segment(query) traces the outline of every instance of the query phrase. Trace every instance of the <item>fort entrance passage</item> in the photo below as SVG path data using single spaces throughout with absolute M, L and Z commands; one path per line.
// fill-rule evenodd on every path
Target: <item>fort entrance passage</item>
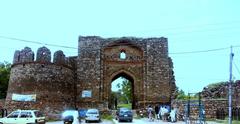
M 112 38 L 104 39 L 100 37 L 83 37 L 79 36 L 79 51 L 77 69 L 77 94 L 82 97 L 77 97 L 77 107 L 96 107 L 104 109 L 108 108 L 110 109 L 112 108 L 111 101 L 111 85 L 112 81 L 121 76 L 125 77 L 132 82 L 132 105 L 133 109 L 137 109 L 152 104 L 169 104 L 175 90 L 175 82 L 173 72 L 173 65 L 171 60 L 168 56 L 168 44 L 166 38 L 146 38 L 148 39 L 127 37 L 119 38 Z
M 133 96 L 134 98 L 134 82 L 133 78 L 127 75 L 127 74 L 123 72 L 118 74 L 113 78 L 112 82 L 111 93 L 111 95 L 109 101 L 109 108 L 111 109 L 115 109 L 115 110 L 121 106 L 129 107 L 130 108 L 134 108 L 135 106 L 135 102 Z

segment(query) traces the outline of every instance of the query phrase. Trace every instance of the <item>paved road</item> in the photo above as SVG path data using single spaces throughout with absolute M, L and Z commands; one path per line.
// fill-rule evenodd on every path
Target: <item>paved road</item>
M 89 124 L 114 124 L 112 121 L 104 120 L 102 122 L 98 123 L 86 123 Z M 48 122 L 45 124 L 63 124 L 63 121 L 57 121 L 55 122 Z M 82 120 L 81 124 L 86 124 L 84 120 Z M 78 123 L 77 122 L 77 124 L 78 124 Z
M 130 122 L 118 122 L 117 120 L 113 120 L 114 122 L 114 124 L 185 124 L 184 122 L 180 122 L 180 121 L 175 123 L 165 122 L 164 122 L 160 120 L 149 121 L 147 118 L 142 118 L 144 119 L 133 119 L 133 122 L 132 123 Z
M 164 122 L 160 120 L 151 121 L 151 122 L 146 118 L 142 118 L 144 119 L 133 119 L 133 122 L 132 123 L 130 122 L 121 122 L 119 123 L 117 120 L 113 119 L 113 121 L 103 120 L 102 122 L 98 123 L 87 123 L 89 124 L 185 124 L 185 122 L 179 121 L 174 123 L 168 122 Z M 55 122 L 48 122 L 45 124 L 63 124 L 63 123 L 62 121 L 59 121 Z M 207 124 L 218 124 L 220 123 L 212 122 L 207 122 Z M 84 120 L 83 120 L 81 124 L 86 124 Z

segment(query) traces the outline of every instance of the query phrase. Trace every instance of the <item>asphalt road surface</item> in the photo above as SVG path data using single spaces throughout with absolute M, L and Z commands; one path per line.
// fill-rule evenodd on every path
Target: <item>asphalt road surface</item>
M 174 123 L 168 122 L 164 122 L 160 120 L 149 121 L 147 118 L 142 118 L 144 119 L 133 119 L 133 122 L 118 122 L 117 120 L 113 119 L 113 121 L 106 120 L 102 120 L 102 122 L 98 123 L 87 123 L 90 124 L 185 124 L 185 122 L 181 121 L 176 122 Z M 63 124 L 63 122 L 62 121 L 59 121 L 55 122 L 48 122 L 45 124 Z M 212 122 L 207 122 L 207 124 L 218 124 L 220 123 Z M 82 120 L 81 124 L 86 124 L 84 120 Z

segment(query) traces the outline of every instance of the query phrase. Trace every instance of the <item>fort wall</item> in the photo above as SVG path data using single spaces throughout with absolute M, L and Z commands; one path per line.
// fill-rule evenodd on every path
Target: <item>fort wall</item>
M 65 109 L 74 108 L 74 95 L 75 91 L 74 86 L 75 80 L 74 64 L 75 57 L 66 58 L 62 51 L 55 52 L 53 61 L 54 63 L 51 62 L 51 52 L 45 47 L 39 48 L 37 54 L 36 60 L 34 60 L 34 54 L 30 48 L 26 47 L 26 48 L 20 51 L 15 52 L 13 64 L 11 69 L 10 76 L 8 91 L 5 104 L 5 107 L 10 111 L 17 109 L 37 109 L 43 111 L 49 118 L 55 114 L 59 114 Z M 13 94 L 22 95 L 36 95 L 36 100 L 30 101 L 13 100 Z
M 223 83 L 219 85 L 214 87 L 205 87 L 201 93 L 203 107 L 205 111 L 205 117 L 208 119 L 214 119 L 218 118 L 216 117 L 222 114 L 223 118 L 228 115 L 228 85 L 227 83 Z M 234 108 L 240 108 L 240 97 L 239 99 L 240 93 L 240 82 L 238 79 L 232 86 L 233 95 L 232 96 L 232 107 L 234 112 Z M 178 115 L 184 115 L 186 107 L 188 101 L 186 100 L 176 100 L 172 101 L 172 106 L 178 108 L 180 114 Z M 199 111 L 198 102 L 193 103 L 193 102 L 190 103 L 196 105 L 190 107 L 191 111 L 191 115 L 195 117 L 198 117 Z M 220 112 L 218 111 L 221 110 Z

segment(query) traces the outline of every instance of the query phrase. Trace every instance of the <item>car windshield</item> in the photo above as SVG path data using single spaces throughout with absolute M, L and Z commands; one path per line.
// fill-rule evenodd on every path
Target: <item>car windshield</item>
M 120 108 L 120 113 L 131 113 L 131 111 L 130 110 L 126 108 L 122 108 L 121 110 Z
M 129 109 L 127 108 L 120 108 L 120 111 L 129 111 Z
M 64 119 L 69 119 L 73 120 L 73 116 L 71 115 L 64 117 Z
M 43 114 L 39 111 L 34 111 L 35 116 L 38 117 L 44 117 Z
M 98 114 L 98 110 L 92 109 L 90 110 L 89 111 L 88 109 L 87 114 Z

